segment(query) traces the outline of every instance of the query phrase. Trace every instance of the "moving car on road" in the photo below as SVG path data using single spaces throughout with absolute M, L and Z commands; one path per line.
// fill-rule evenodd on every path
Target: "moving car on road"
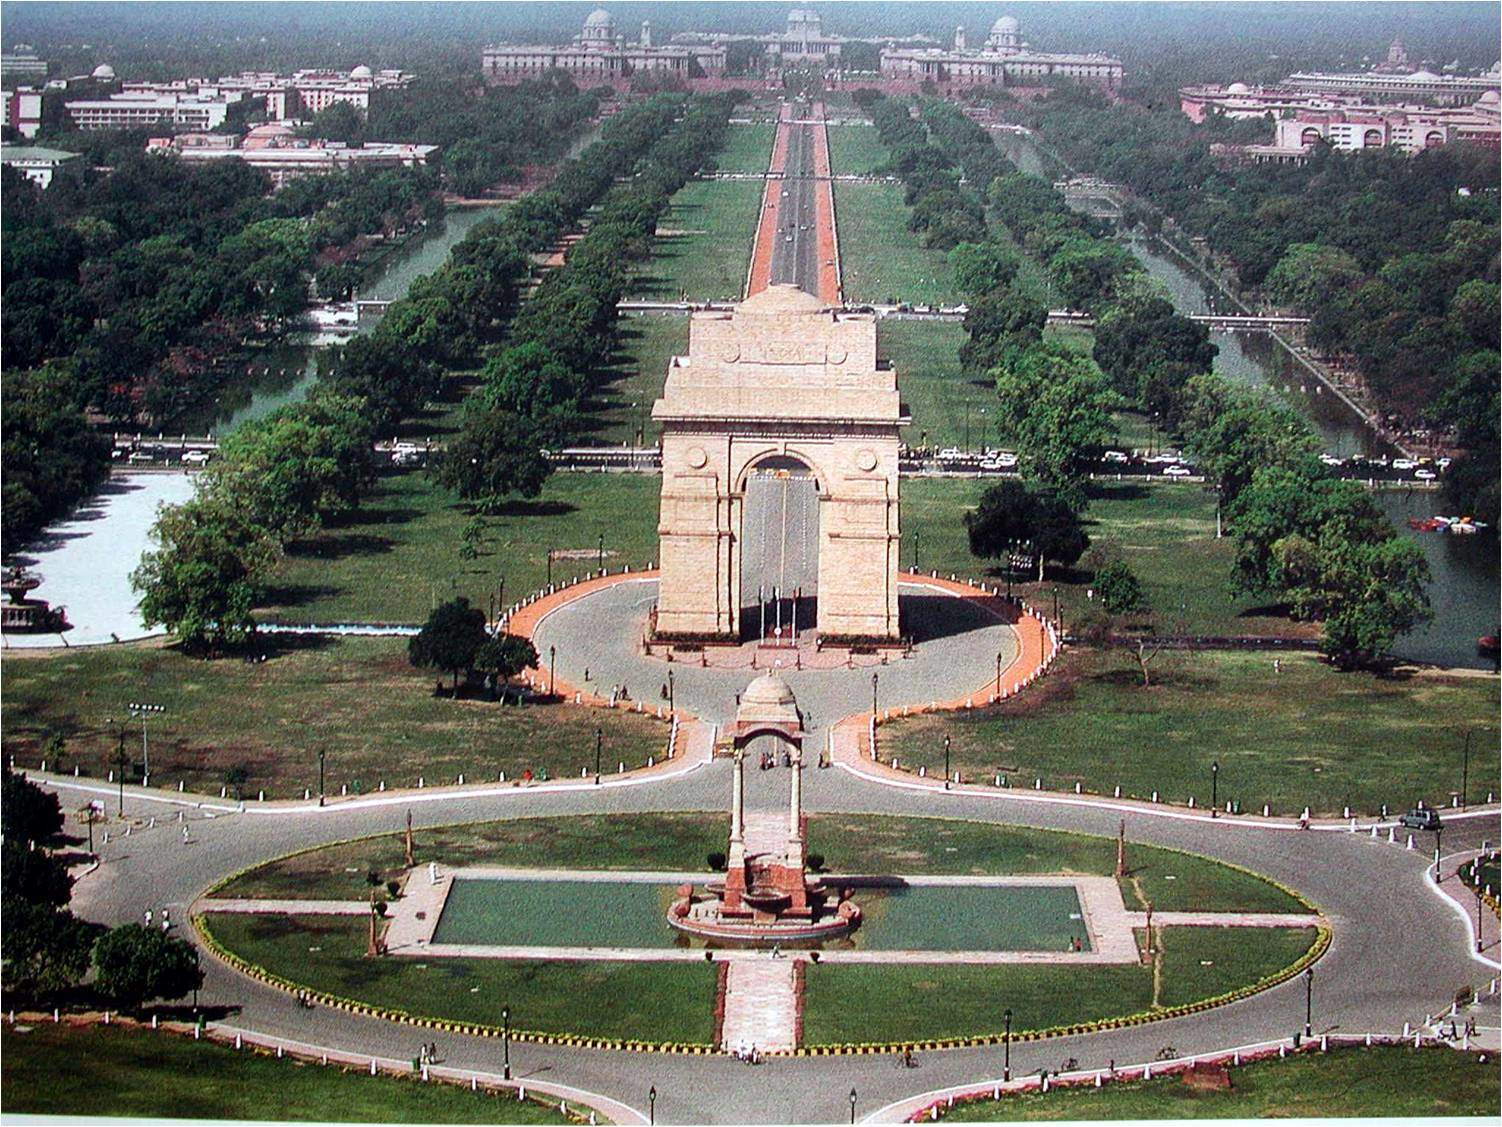
M 1399 819 L 1399 824 L 1406 828 L 1431 831 L 1438 831 L 1441 827 L 1441 820 L 1437 811 L 1429 808 L 1418 808 L 1401 815 Z

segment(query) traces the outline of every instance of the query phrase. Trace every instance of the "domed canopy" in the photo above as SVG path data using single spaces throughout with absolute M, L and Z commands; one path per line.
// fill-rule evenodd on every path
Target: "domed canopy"
M 1420 70 L 1407 77 L 1414 81 L 1432 81 L 1438 79 L 1439 76 L 1427 70 Z
M 812 294 L 791 283 L 774 283 L 746 299 L 737 308 L 737 313 L 782 316 L 811 315 L 816 316 L 826 313 L 830 308 L 829 304 Z
M 1244 95 L 1249 93 L 1250 89 L 1247 84 L 1240 82 L 1234 82 L 1225 88 L 1228 94 L 1239 95 Z
M 372 77 L 373 73 L 370 67 L 365 65 L 358 65 L 349 72 L 352 79 L 368 79 Z
M 1018 20 L 1009 16 L 1003 16 L 996 20 L 991 29 L 992 33 L 999 34 L 1005 33 L 1014 34 L 1018 32 L 1020 26 Z
M 1487 90 L 1478 100 L 1478 104 L 1495 105 L 1502 101 L 1502 97 L 1497 90 Z
M 584 22 L 584 28 L 596 28 L 613 27 L 613 19 L 605 9 L 601 8 L 593 11 L 587 16 Z
M 736 732 L 748 733 L 755 728 L 775 725 L 789 736 L 802 730 L 801 718 L 792 690 L 775 670 L 754 680 L 742 694 L 735 718 Z
M 116 77 L 116 73 L 110 64 L 99 64 L 91 73 L 92 78 L 104 80 L 112 80 Z

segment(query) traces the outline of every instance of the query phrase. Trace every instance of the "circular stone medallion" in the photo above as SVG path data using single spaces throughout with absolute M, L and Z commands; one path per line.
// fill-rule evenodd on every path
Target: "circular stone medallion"
M 876 454 L 867 448 L 858 452 L 856 456 L 856 464 L 862 471 L 871 472 L 876 468 L 878 461 Z
M 706 464 L 708 459 L 707 454 L 702 447 L 694 446 L 688 449 L 685 454 L 685 460 L 689 466 L 696 469 L 701 468 Z

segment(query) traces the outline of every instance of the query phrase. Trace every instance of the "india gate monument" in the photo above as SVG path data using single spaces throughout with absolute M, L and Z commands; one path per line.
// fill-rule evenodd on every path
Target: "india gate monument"
M 652 417 L 662 425 L 662 488 L 659 527 L 661 572 L 654 637 L 664 640 L 732 642 L 754 636 L 786 638 L 812 626 L 824 642 L 879 642 L 898 639 L 899 488 L 898 431 L 906 422 L 893 370 L 878 363 L 876 316 L 842 309 L 791 284 L 772 284 L 731 310 L 697 311 L 691 317 L 688 354 L 671 359 L 663 397 L 655 402 Z

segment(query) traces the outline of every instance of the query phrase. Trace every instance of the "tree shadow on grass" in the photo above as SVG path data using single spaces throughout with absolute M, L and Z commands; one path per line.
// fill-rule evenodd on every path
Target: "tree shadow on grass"
M 1086 484 L 1085 489 L 1087 497 L 1092 501 L 1096 500 L 1120 502 L 1142 500 L 1150 496 L 1150 488 L 1144 484 L 1124 482 L 1106 482 L 1094 481 Z
M 504 517 L 532 517 L 565 515 L 577 511 L 577 506 L 569 502 L 553 500 L 534 500 L 510 499 L 497 506 L 492 515 Z
M 317 600 L 332 598 L 343 593 L 343 588 L 319 584 L 283 584 L 267 587 L 264 604 L 271 607 L 283 608 L 304 606 Z

